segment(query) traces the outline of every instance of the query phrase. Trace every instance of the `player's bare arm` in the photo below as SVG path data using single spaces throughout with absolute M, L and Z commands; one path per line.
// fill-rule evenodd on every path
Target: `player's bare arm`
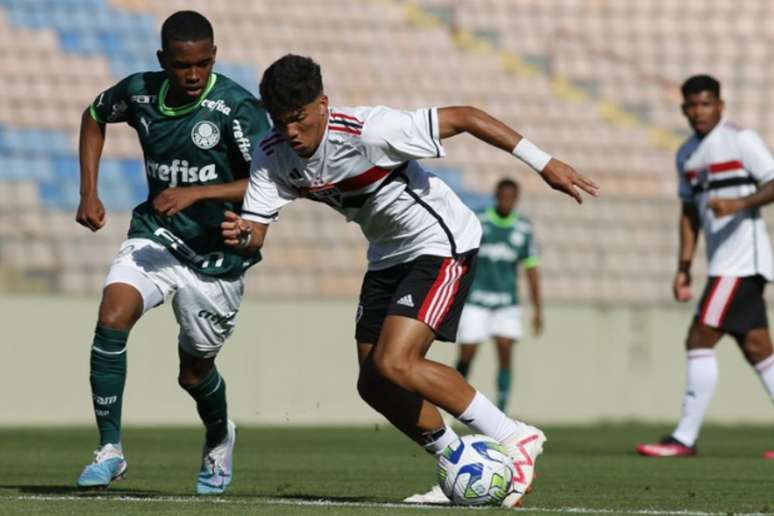
M 599 189 L 596 183 L 580 174 L 567 164 L 546 154 L 510 127 L 478 108 L 465 106 L 439 108 L 438 113 L 440 138 L 447 138 L 465 132 L 493 146 L 514 154 L 539 172 L 549 186 L 574 198 L 579 203 L 583 203 L 579 189 L 593 196 L 597 196 Z
M 693 297 L 690 289 L 691 281 L 690 268 L 694 257 L 699 234 L 699 227 L 700 223 L 698 211 L 695 203 L 689 202 L 682 202 L 681 211 L 679 221 L 679 244 L 678 267 L 673 284 L 673 295 L 676 300 L 682 302 L 687 302 Z
M 80 201 L 75 220 L 80 224 L 94 231 L 98 231 L 106 223 L 105 209 L 98 195 L 97 179 L 99 164 L 105 140 L 105 125 L 99 123 L 92 118 L 87 107 L 82 116 L 79 141 L 80 179 Z
M 739 211 L 752 209 L 767 205 L 774 202 L 774 181 L 767 181 L 759 190 L 752 194 L 741 198 L 714 198 L 709 201 L 709 206 L 717 217 L 732 215 Z
M 249 256 L 257 254 L 263 246 L 266 234 L 268 230 L 268 224 L 264 224 L 245 220 L 235 213 L 230 211 L 225 211 L 225 221 L 221 225 L 222 234 L 225 244 L 240 250 L 245 255 Z
M 541 335 L 543 330 L 543 316 L 542 295 L 540 285 L 540 280 L 539 267 L 528 267 L 526 271 L 527 280 L 530 298 L 532 304 L 533 314 L 532 322 L 533 326 L 533 334 L 537 336 Z
M 227 202 L 241 202 L 247 189 L 248 179 L 244 178 L 233 182 L 213 185 L 169 188 L 160 193 L 153 201 L 154 209 L 161 214 L 171 216 L 202 200 L 211 200 Z

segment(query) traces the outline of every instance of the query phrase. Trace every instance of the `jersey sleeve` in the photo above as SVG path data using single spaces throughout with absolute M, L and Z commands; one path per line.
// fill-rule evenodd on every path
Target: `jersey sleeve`
M 678 189 L 678 196 L 682 202 L 694 202 L 693 193 L 691 186 L 686 176 L 684 164 L 685 164 L 685 158 L 681 149 L 678 153 L 676 159 L 676 166 Z
M 367 158 L 375 165 L 382 167 L 394 167 L 413 159 L 437 158 L 446 155 L 440 140 L 437 108 L 427 108 L 414 111 L 402 111 L 379 106 L 372 109 L 365 117 L 362 133 L 362 138 Z
M 248 185 L 242 205 L 242 218 L 259 223 L 268 224 L 277 220 L 280 209 L 298 197 L 298 193 L 294 188 L 279 181 L 272 172 L 272 163 L 259 147 L 252 158 L 250 177 Z
M 92 103 L 89 111 L 92 118 L 101 124 L 110 123 L 117 123 L 127 121 L 128 110 L 130 105 L 129 98 L 130 98 L 129 87 L 132 77 L 130 76 L 125 78 L 110 88 L 100 93 Z
M 523 245 L 522 254 L 525 258 L 521 261 L 523 268 L 533 268 L 539 266 L 539 252 L 532 226 L 531 225 L 525 235 L 525 240 Z
M 235 161 L 236 165 L 234 172 L 235 177 L 242 178 L 247 177 L 250 173 L 254 142 L 259 142 L 264 135 L 271 127 L 267 114 L 260 101 L 253 97 L 249 97 L 240 103 L 236 108 L 233 116 L 230 121 L 230 126 L 226 132 L 229 141 L 238 151 L 238 157 Z
M 774 160 L 767 146 L 756 132 L 748 129 L 743 131 L 739 135 L 739 145 L 742 161 L 744 166 L 760 183 L 764 183 L 774 179 Z

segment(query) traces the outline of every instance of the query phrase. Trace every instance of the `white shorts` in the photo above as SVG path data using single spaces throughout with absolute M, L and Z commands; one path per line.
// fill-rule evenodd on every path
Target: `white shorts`
M 457 335 L 457 342 L 468 344 L 480 343 L 488 340 L 493 337 L 502 337 L 518 340 L 522 337 L 521 310 L 519 306 L 510 306 L 494 309 L 490 309 L 466 303 L 462 312 Z
M 233 331 L 244 288 L 243 277 L 228 280 L 204 275 L 182 263 L 162 245 L 146 238 L 130 238 L 123 243 L 112 263 L 105 282 L 105 286 L 114 283 L 126 283 L 136 288 L 143 297 L 144 312 L 171 298 L 173 310 L 180 329 L 178 340 L 180 347 L 188 354 L 202 358 L 209 358 L 215 356 Z

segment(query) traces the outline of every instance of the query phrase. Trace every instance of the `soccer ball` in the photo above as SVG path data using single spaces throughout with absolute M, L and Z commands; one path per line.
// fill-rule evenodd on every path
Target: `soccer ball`
M 511 489 L 513 473 L 510 459 L 504 447 L 499 443 L 484 435 L 466 435 L 450 444 L 439 458 L 437 472 L 439 483 L 444 493 L 454 504 L 467 505 L 500 505 Z

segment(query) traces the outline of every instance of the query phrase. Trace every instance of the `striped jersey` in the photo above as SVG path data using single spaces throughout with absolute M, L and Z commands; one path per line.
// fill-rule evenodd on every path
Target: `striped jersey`
M 774 159 L 766 146 L 755 131 L 743 129 L 728 121 L 722 120 L 716 127 L 701 139 L 694 135 L 681 146 L 677 154 L 678 184 L 680 199 L 697 205 L 705 237 L 709 276 L 733 276 L 740 277 L 760 274 L 769 280 L 773 279 L 773 264 L 770 241 L 759 209 L 745 210 L 723 217 L 716 217 L 708 205 L 710 198 L 740 198 L 754 193 L 760 185 L 774 179 Z
M 373 107 L 331 108 L 324 136 L 314 154 L 308 158 L 299 157 L 282 135 L 274 130 L 255 147 L 249 184 L 241 211 L 244 219 L 266 224 L 275 221 L 281 208 L 298 197 L 327 204 L 360 227 L 369 242 L 368 257 L 370 270 L 379 270 L 410 261 L 421 255 L 451 257 L 478 248 L 482 229 L 476 216 L 442 180 L 424 169 L 415 159 L 442 157 L 445 153 L 440 140 L 436 107 L 404 112 L 377 105 Z

